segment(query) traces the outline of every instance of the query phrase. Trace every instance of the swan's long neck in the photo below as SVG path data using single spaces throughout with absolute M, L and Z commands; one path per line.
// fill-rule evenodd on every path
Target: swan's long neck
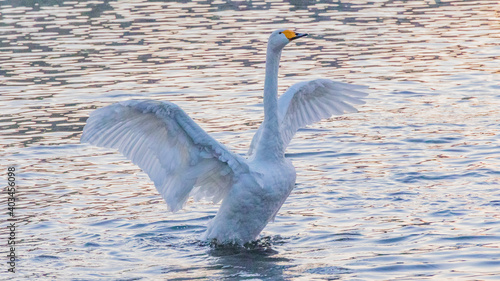
M 256 157 L 262 159 L 279 159 L 284 157 L 284 147 L 280 130 L 278 112 L 278 98 L 277 94 L 278 86 L 278 77 L 279 63 L 281 55 L 281 49 L 277 51 L 269 46 L 268 45 L 266 59 L 266 68 L 264 88 L 264 120 L 263 124 L 264 126 L 261 138 L 260 139 L 256 153 Z

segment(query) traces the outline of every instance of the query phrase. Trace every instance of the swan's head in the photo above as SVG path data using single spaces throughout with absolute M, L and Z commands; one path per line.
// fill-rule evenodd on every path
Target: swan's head
M 268 45 L 272 49 L 277 51 L 282 49 L 283 48 L 290 42 L 294 40 L 308 35 L 309 34 L 301 33 L 297 33 L 291 30 L 287 29 L 282 29 L 272 32 L 272 33 L 269 38 Z

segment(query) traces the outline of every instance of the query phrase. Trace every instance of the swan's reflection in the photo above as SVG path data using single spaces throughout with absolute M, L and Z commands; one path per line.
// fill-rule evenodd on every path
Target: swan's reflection
M 223 276 L 227 279 L 250 278 L 252 277 L 267 280 L 286 280 L 283 276 L 285 270 L 293 265 L 293 261 L 280 255 L 279 251 L 272 246 L 284 243 L 283 238 L 277 237 L 264 237 L 250 244 L 246 243 L 245 247 L 239 246 L 216 246 L 212 245 L 209 251 L 209 255 L 216 258 L 213 263 L 217 268 L 223 272 Z

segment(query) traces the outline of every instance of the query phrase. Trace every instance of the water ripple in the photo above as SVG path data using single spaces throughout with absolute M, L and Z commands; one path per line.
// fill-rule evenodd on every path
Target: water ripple
M 181 280 L 326 280 L 497 280 L 499 275 L 500 205 L 499 89 L 498 1 L 283 1 L 24 1 L 0 0 L 0 131 L 0 152 L 5 166 L 16 166 L 19 204 L 17 219 L 20 237 L 19 270 L 15 279 L 125 280 L 158 279 Z M 337 116 L 299 131 L 286 152 L 298 170 L 297 185 L 277 216 L 254 245 L 221 248 L 197 240 L 215 214 L 219 205 L 190 200 L 180 212 L 170 213 L 147 176 L 117 152 L 80 144 L 79 138 L 90 111 L 121 100 L 150 98 L 175 102 L 213 136 L 243 156 L 262 119 L 262 92 L 267 38 L 270 31 L 284 26 L 310 33 L 308 39 L 288 45 L 281 58 L 279 92 L 297 82 L 321 77 L 370 86 L 370 94 L 358 113 Z M 0 234 L 7 235 L 7 228 L 1 228 Z

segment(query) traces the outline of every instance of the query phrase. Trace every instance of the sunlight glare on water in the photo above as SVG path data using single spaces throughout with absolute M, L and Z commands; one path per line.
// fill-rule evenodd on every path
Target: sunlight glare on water
M 0 0 L 0 115 L 2 168 L 17 167 L 17 192 L 18 257 L 16 278 L 86 280 L 116 279 L 309 280 L 500 280 L 500 130 L 499 1 L 338 1 L 332 4 L 327 1 L 24 1 Z M 197 240 L 219 208 L 215 204 L 190 200 L 183 210 L 171 214 L 147 175 L 116 151 L 80 144 L 79 139 L 89 113 L 97 108 L 123 100 L 147 98 L 172 101 L 181 106 L 206 132 L 243 155 L 263 117 L 262 97 L 266 44 L 270 31 L 285 27 L 309 33 L 308 37 L 289 44 L 282 53 L 279 88 L 281 93 L 294 83 L 317 78 L 327 78 L 371 87 L 366 105 L 358 106 L 360 113 L 337 116 L 300 131 L 286 151 L 297 169 L 297 185 L 274 221 L 265 228 L 256 246 L 250 249 L 211 247 Z M 13 278 L 2 261 L 2 278 Z M 2 223 L 1 238 L 9 235 Z M 1 199 L 1 209 L 7 210 L 6 200 Z M 5 256 L 9 249 L 4 245 L 0 252 Z

